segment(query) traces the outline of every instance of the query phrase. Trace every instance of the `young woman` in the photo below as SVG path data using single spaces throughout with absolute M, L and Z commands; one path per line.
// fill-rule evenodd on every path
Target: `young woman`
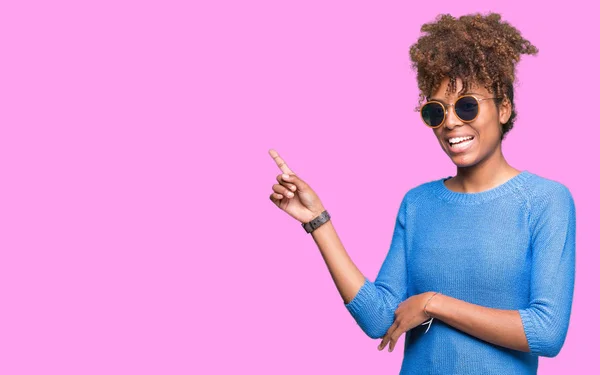
M 281 170 L 270 198 L 278 207 L 302 223 L 315 240 L 348 310 L 360 327 L 371 338 L 383 338 L 378 348 L 393 350 L 400 336 L 406 332 L 401 374 L 537 374 L 538 356 L 555 357 L 563 345 L 569 324 L 574 287 L 575 263 L 575 205 L 569 189 L 560 183 L 509 165 L 502 152 L 502 141 L 513 126 L 516 114 L 513 98 L 514 69 L 522 54 L 537 54 L 537 49 L 496 13 L 486 15 L 476 14 L 457 18 L 442 14 L 435 21 L 422 26 L 423 36 L 409 49 L 420 91 L 420 112 L 424 124 L 430 128 L 442 148 L 457 168 L 456 176 L 429 181 L 409 190 L 400 204 L 389 251 L 374 282 L 364 277 L 345 251 L 322 202 L 306 182 L 294 174 L 274 150 L 269 151 Z

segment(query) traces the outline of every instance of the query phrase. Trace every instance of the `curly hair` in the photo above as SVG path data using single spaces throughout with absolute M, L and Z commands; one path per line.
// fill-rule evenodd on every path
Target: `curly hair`
M 517 114 L 513 103 L 514 96 L 515 66 L 523 54 L 536 55 L 539 49 L 522 37 L 520 31 L 508 23 L 501 20 L 501 15 L 497 13 L 482 14 L 476 13 L 455 18 L 448 14 L 439 14 L 434 22 L 423 24 L 420 31 L 424 33 L 410 48 L 410 56 L 413 69 L 417 71 L 417 79 L 420 92 L 418 110 L 422 103 L 436 91 L 445 77 L 451 80 L 446 92 L 456 92 L 456 78 L 462 79 L 463 87 L 460 94 L 468 91 L 473 84 L 480 84 L 500 99 L 495 101 L 497 107 L 506 97 L 511 103 L 512 113 L 507 123 L 502 125 L 502 141 L 512 128 Z

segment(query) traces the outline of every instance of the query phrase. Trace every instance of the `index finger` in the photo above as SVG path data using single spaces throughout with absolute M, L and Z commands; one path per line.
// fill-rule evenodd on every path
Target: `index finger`
M 275 161 L 278 166 L 284 174 L 285 173 L 291 175 L 295 174 L 294 173 L 287 165 L 284 161 L 274 149 L 269 149 L 269 153 Z

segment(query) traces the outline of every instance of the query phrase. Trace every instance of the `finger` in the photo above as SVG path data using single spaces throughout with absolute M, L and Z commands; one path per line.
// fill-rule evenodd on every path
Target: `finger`
M 397 343 L 393 340 L 391 340 L 390 343 L 388 350 L 388 352 L 392 352 L 395 346 L 395 343 Z
M 286 188 L 283 186 L 278 184 L 274 184 L 273 187 L 273 191 L 288 198 L 293 198 L 294 196 L 294 194 Z
M 390 344 L 388 345 L 388 349 L 390 352 L 392 348 L 393 338 L 394 332 L 398 329 L 400 325 L 400 321 L 396 319 L 392 325 L 391 325 L 386 334 L 387 338 L 387 340 L 386 344 Z
M 309 191 L 309 187 L 301 178 L 294 174 L 292 175 L 288 175 L 287 179 L 284 175 L 284 174 L 280 177 L 282 177 L 283 181 L 291 183 L 296 186 L 296 189 L 300 192 L 305 191 Z
M 275 203 L 279 203 L 276 201 L 281 201 L 279 200 L 283 199 L 283 195 L 282 195 L 278 193 L 273 193 L 270 195 L 270 199 Z
M 286 187 L 291 191 L 293 191 L 297 190 L 297 188 L 293 183 L 285 182 L 283 179 L 282 174 L 281 174 L 276 177 L 276 178 L 278 182 L 282 185 Z
M 389 340 L 388 351 L 388 352 L 392 352 L 395 346 L 396 342 L 396 341 L 392 335 Z
M 384 349 L 386 345 L 388 339 L 388 335 L 386 334 L 383 338 L 381 342 L 378 347 L 378 351 L 379 349 L 380 351 Z
M 284 161 L 274 149 L 269 149 L 269 153 L 275 161 L 276 163 L 283 173 L 290 175 L 294 174 L 294 173 L 287 165 Z
M 281 208 L 283 204 L 282 200 L 283 198 L 284 197 L 276 193 L 272 193 L 269 197 L 272 202 L 279 208 Z
M 396 326 L 396 322 L 394 322 L 390 328 L 388 330 L 384 336 L 381 345 L 380 343 L 381 350 L 385 348 L 385 346 L 389 343 L 391 336 L 391 335 L 395 330 Z
M 391 337 L 390 342 L 389 350 L 390 352 L 393 351 L 400 336 L 404 333 L 404 329 L 399 326 L 394 332 Z

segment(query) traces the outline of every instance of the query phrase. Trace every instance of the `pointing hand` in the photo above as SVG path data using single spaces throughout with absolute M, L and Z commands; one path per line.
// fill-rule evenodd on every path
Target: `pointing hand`
M 273 185 L 273 192 L 270 196 L 270 200 L 281 209 L 296 219 L 303 223 L 307 223 L 321 214 L 324 210 L 323 205 L 317 195 L 308 184 L 297 176 L 288 166 L 275 150 L 270 149 L 269 153 L 283 173 L 276 176 L 278 183 Z

